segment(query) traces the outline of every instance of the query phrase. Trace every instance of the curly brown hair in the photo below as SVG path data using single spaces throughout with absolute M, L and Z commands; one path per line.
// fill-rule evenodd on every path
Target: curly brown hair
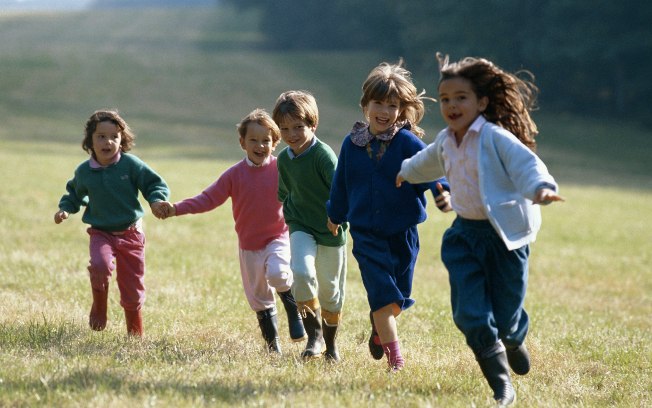
M 94 156 L 92 138 L 92 136 L 100 122 L 109 121 L 116 125 L 121 131 L 121 152 L 127 152 L 131 150 L 135 144 L 135 135 L 126 122 L 119 114 L 117 110 L 96 110 L 87 121 L 85 125 L 84 136 L 82 143 L 82 148 L 88 153 Z
M 437 52 L 436 57 L 439 63 L 440 78 L 438 83 L 454 78 L 463 78 L 469 81 L 475 94 L 478 98 L 487 97 L 488 101 L 487 107 L 483 114 L 487 120 L 496 124 L 508 130 L 533 151 L 537 150 L 535 138 L 539 132 L 529 113 L 536 109 L 536 101 L 539 90 L 534 84 L 534 75 L 526 70 L 509 73 L 500 68 L 493 63 L 483 58 L 466 57 L 457 62 L 449 62 L 449 56 Z
M 364 110 L 372 100 L 382 101 L 390 99 L 395 99 L 399 101 L 401 112 L 397 121 L 409 120 L 412 125 L 411 131 L 421 138 L 425 133 L 421 128 L 417 126 L 423 118 L 425 111 L 423 100 L 426 99 L 434 100 L 435 99 L 425 97 L 425 90 L 419 93 L 412 80 L 410 71 L 403 67 L 403 61 L 401 58 L 398 63 L 394 64 L 383 62 L 372 70 L 363 84 L 360 105 Z

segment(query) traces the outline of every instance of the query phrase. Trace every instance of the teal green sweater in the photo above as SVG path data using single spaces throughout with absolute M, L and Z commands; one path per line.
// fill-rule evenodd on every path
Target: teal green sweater
M 289 227 L 290 233 L 301 231 L 314 236 L 317 244 L 332 247 L 344 245 L 346 241 L 346 223 L 343 232 L 334 237 L 327 228 L 326 200 L 328 200 L 333 176 L 337 163 L 337 157 L 331 148 L 326 144 L 318 140 L 315 145 L 303 154 L 292 159 L 288 153 L 287 146 L 279 155 L 277 161 L 279 173 L 279 182 L 278 199 L 282 202 L 285 220 Z
M 83 222 L 90 225 L 94 228 L 107 231 L 118 231 L 125 230 L 144 215 L 144 211 L 138 199 L 138 191 L 142 193 L 147 202 L 167 201 L 169 196 L 169 190 L 165 181 L 145 163 L 134 155 L 122 153 L 119 161 L 106 167 L 92 168 L 89 160 L 80 164 L 75 171 L 74 176 L 66 185 L 67 194 L 63 195 L 59 203 L 59 208 L 70 213 L 77 213 L 82 205 L 86 207 L 82 218 Z

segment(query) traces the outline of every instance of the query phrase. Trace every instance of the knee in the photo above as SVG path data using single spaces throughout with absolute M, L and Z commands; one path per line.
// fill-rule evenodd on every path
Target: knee
M 115 267 L 114 262 L 110 261 L 107 261 L 103 259 L 91 259 L 87 268 L 91 275 L 95 274 L 104 275 L 111 275 L 113 270 Z
M 294 280 L 303 281 L 307 281 L 311 279 L 316 279 L 316 271 L 305 263 L 299 262 L 291 262 L 291 271 Z
M 287 269 L 276 269 L 278 270 L 268 271 L 267 277 L 269 285 L 276 289 L 278 291 L 283 292 L 287 291 L 291 287 L 293 280 L 293 274 L 291 270 Z

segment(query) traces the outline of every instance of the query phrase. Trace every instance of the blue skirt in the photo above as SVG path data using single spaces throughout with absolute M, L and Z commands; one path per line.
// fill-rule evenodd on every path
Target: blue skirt
M 416 302 L 410 298 L 415 265 L 420 246 L 417 226 L 415 225 L 406 230 L 387 237 L 367 231 L 362 231 L 351 228 L 350 231 L 353 241 L 352 253 L 358 262 L 371 311 L 375 311 L 394 302 L 404 311 Z

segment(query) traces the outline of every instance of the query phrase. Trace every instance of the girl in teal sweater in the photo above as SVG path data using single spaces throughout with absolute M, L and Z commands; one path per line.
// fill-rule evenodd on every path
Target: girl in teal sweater
M 107 320 L 107 307 L 109 280 L 116 269 L 121 306 L 124 308 L 128 334 L 143 336 L 141 309 L 145 299 L 144 275 L 145 269 L 144 246 L 145 240 L 141 219 L 144 213 L 138 199 L 139 190 L 149 203 L 154 214 L 160 214 L 161 207 L 168 198 L 169 190 L 164 180 L 139 158 L 127 153 L 133 145 L 135 136 L 127 124 L 116 111 L 102 110 L 94 112 L 87 122 L 82 147 L 91 157 L 78 166 L 73 177 L 66 185 L 67 192 L 59 201 L 59 209 L 54 216 L 54 221 L 58 224 L 85 206 L 82 221 L 90 225 L 87 231 L 90 236 L 90 261 L 88 266 L 93 297 L 93 303 L 89 317 L 89 325 L 94 330 L 100 331 L 105 328 Z

